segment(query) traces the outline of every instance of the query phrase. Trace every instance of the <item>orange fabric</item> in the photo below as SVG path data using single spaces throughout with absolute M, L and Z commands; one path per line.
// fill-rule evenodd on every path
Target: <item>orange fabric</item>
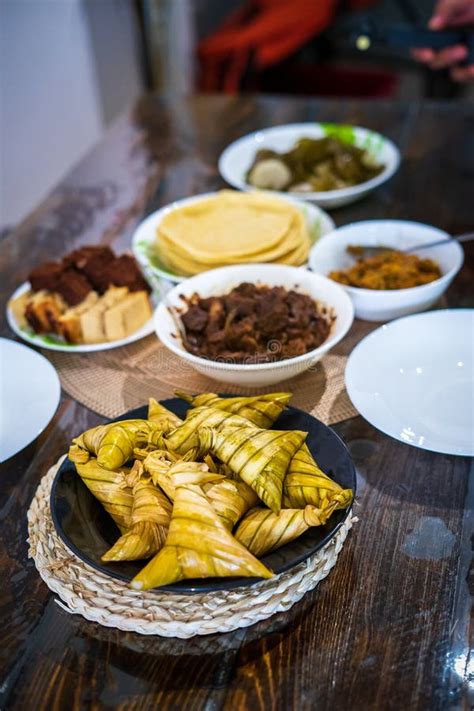
M 313 37 L 325 30 L 332 22 L 340 0 L 248 0 L 244 5 L 232 13 L 216 31 L 201 42 L 198 48 L 202 71 L 201 88 L 208 91 L 223 89 L 228 93 L 237 93 L 244 71 L 251 60 L 256 68 L 263 69 L 277 64 L 293 54 Z M 351 0 L 348 5 L 360 8 L 372 4 L 374 0 Z
M 327 27 L 334 15 L 338 0 L 260 0 L 257 12 L 257 4 L 253 3 L 247 8 L 256 10 L 251 20 L 240 22 L 246 15 L 240 12 L 236 23 L 227 23 L 220 29 L 201 42 L 199 49 L 201 56 L 215 57 L 238 52 L 245 49 L 254 51 L 257 65 L 263 67 L 275 61 L 281 61 L 313 36 Z M 280 52 L 270 51 L 266 48 L 281 46 Z

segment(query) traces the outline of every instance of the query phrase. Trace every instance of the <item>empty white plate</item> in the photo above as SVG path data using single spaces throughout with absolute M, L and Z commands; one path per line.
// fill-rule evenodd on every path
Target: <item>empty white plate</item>
M 474 308 L 434 311 L 402 318 L 381 327 L 362 340 L 350 355 L 346 369 L 346 387 L 353 404 L 364 418 L 381 431 L 401 441 L 423 449 L 441 453 L 474 456 Z
M 60 382 L 56 371 L 46 358 L 27 347 L 10 340 L 0 338 L 0 462 L 4 461 L 18 452 L 35 439 L 46 427 L 56 412 L 60 399 Z

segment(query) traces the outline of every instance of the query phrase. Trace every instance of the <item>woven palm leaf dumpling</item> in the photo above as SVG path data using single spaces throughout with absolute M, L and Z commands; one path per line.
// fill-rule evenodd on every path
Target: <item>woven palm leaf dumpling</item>
M 213 393 L 190 395 L 178 393 L 190 406 L 183 420 L 152 398 L 149 402 L 148 418 L 129 420 L 98 426 L 74 438 L 68 455 L 84 483 L 116 523 L 119 533 L 115 542 L 102 556 L 103 561 L 143 560 L 143 567 L 130 583 L 135 589 L 147 589 L 195 578 L 236 577 L 270 578 L 275 574 L 258 558 L 296 539 L 311 527 L 325 525 L 334 511 L 351 506 L 353 491 L 343 488 L 320 469 L 305 442 L 307 433 L 302 431 L 270 429 L 290 401 L 291 393 L 273 393 L 248 397 L 221 397 Z

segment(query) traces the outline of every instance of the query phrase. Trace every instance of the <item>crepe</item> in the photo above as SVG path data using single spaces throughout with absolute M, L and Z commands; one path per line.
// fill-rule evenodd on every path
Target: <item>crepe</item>
M 264 194 L 222 191 L 216 195 L 171 211 L 164 216 L 157 229 L 157 248 L 160 258 L 167 267 L 180 274 L 190 275 L 221 266 L 232 264 L 254 262 L 273 262 L 296 265 L 302 264 L 307 259 L 310 243 L 304 218 L 299 209 L 290 203 Z

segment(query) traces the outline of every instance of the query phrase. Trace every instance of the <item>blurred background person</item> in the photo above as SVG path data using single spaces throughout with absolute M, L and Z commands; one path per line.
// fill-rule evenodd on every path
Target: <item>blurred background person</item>
M 411 52 L 411 46 L 393 46 L 388 42 L 360 42 L 368 24 L 382 35 L 393 27 L 442 29 L 474 24 L 474 0 L 268 0 L 62 0 L 0 0 L 0 234 L 21 220 L 100 137 L 108 125 L 146 90 L 161 92 L 263 93 L 420 101 L 428 98 L 453 100 L 473 94 L 474 66 L 462 66 L 467 50 L 462 44 L 437 52 L 426 48 Z
M 433 70 L 449 68 L 452 79 L 461 82 L 474 81 L 474 63 L 463 66 L 459 64 L 465 61 L 468 55 L 468 48 L 463 44 L 458 44 L 439 51 L 428 48 L 413 50 L 413 56 Z M 439 0 L 436 5 L 432 16 L 429 22 L 430 29 L 439 31 L 447 28 L 459 26 L 474 25 L 474 0 Z

